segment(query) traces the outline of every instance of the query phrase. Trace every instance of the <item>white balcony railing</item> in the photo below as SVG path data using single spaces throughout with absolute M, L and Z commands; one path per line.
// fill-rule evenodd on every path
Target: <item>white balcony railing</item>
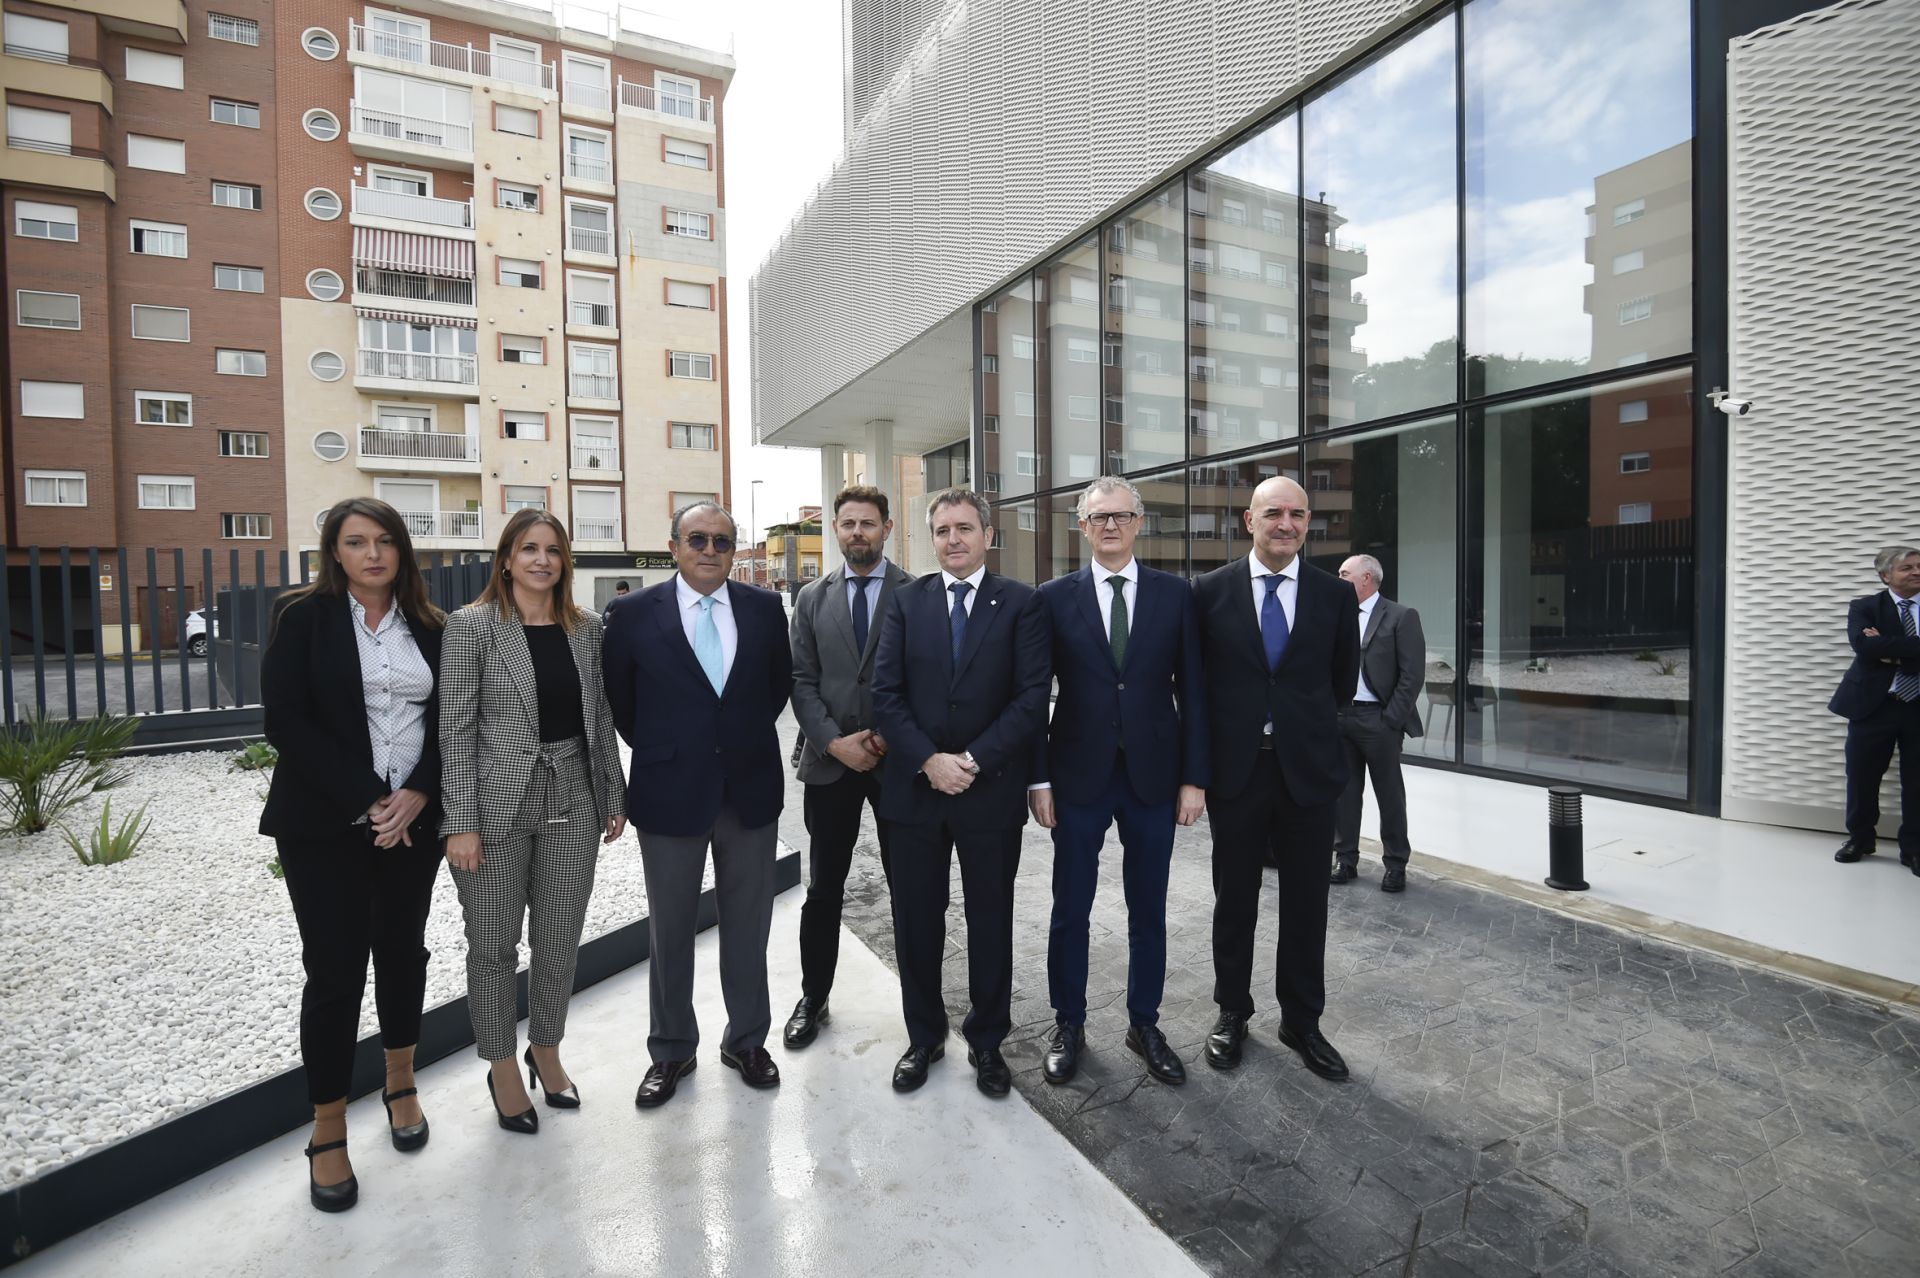
M 618 398 L 617 377 L 612 374 L 604 375 L 574 372 L 570 374 L 569 394 L 575 397 L 611 400 Z
M 453 228 L 469 229 L 473 227 L 473 202 L 469 200 L 452 200 L 358 186 L 352 186 L 352 213 L 400 219 Z
M 351 130 L 355 133 L 415 145 L 428 146 L 460 152 L 472 152 L 472 130 L 469 124 L 404 115 L 368 107 L 353 101 Z
M 447 511 L 422 511 L 408 510 L 399 512 L 406 524 L 411 537 L 416 539 L 427 538 L 452 539 L 479 542 L 482 535 L 481 512 L 473 510 Z
M 574 521 L 574 539 L 581 541 L 616 542 L 621 539 L 619 519 L 592 519 L 576 517 Z
M 611 255 L 613 251 L 611 231 L 575 225 L 569 227 L 569 245 L 572 250 L 603 255 Z
M 606 85 L 589 82 L 569 81 L 565 83 L 564 97 L 565 103 L 595 110 L 610 110 L 612 106 L 612 92 Z
M 52 63 L 65 64 L 69 63 L 69 52 L 63 49 L 47 49 L 34 46 L 9 43 L 4 44 L 5 55 L 21 57 Z
M 714 118 L 714 99 L 675 94 L 663 94 L 653 86 L 622 80 L 620 84 L 621 103 L 625 106 L 641 110 L 712 123 Z
M 477 381 L 475 356 L 462 354 L 437 354 L 380 350 L 361 348 L 359 352 L 359 371 L 362 376 L 472 385 Z
M 585 154 L 572 153 L 567 156 L 567 176 L 579 179 L 598 182 L 609 182 L 612 178 L 612 167 L 610 161 L 604 158 Z
M 571 467 L 578 469 L 618 470 L 619 466 L 618 448 L 612 439 L 583 439 L 574 441 Z
M 476 305 L 474 280 L 400 272 L 362 266 L 355 271 L 355 291 L 364 295 L 469 307 Z
M 9 134 L 6 140 L 7 148 L 35 151 L 50 154 L 71 155 L 73 151 L 71 143 L 51 141 L 18 136 Z
M 495 54 L 483 49 L 368 28 L 356 22 L 350 22 L 350 50 L 479 77 L 550 90 L 555 84 L 555 64 Z
M 473 435 L 363 427 L 359 431 L 360 452 L 363 456 L 388 459 L 479 462 L 479 439 Z
M 613 305 L 576 301 L 569 302 L 568 322 L 572 324 L 608 328 L 615 327 L 615 313 Z

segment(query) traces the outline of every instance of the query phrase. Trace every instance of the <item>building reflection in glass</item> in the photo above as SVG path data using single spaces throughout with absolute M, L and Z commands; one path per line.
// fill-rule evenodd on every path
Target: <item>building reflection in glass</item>
M 1174 182 L 1136 205 L 1107 226 L 1103 409 L 1110 471 L 1127 472 L 1164 465 L 1184 459 L 1184 353 L 1185 271 L 1184 184 Z

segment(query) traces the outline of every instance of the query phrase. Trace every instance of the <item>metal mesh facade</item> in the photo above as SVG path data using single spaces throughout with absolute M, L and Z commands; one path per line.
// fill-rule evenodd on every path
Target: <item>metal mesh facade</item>
M 844 132 L 849 137 L 907 62 L 944 10 L 959 0 L 842 0 Z

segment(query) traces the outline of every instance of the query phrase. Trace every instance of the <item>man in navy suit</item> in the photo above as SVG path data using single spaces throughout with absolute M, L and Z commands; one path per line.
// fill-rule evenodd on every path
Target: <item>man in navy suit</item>
M 979 1089 L 989 1096 L 1006 1097 L 1012 1076 L 999 1047 L 1010 1029 L 1013 894 L 1027 809 L 1024 795 L 1035 739 L 1044 729 L 1049 680 L 1049 632 L 1046 612 L 1033 588 L 984 569 L 992 532 L 987 502 L 969 489 L 949 489 L 934 495 L 927 515 L 932 544 L 942 570 L 896 590 L 877 648 L 873 697 L 876 723 L 889 748 L 882 765 L 880 818 L 890 829 L 894 931 L 909 1046 L 894 1069 L 893 1088 L 908 1092 L 924 1084 L 930 1064 L 942 1058 L 949 1025 L 941 986 L 951 862 L 957 849 L 963 883 L 971 1008 L 962 1026 Z
M 636 1094 L 636 1105 L 649 1108 L 671 1099 L 679 1079 L 694 1069 L 699 1034 L 692 1001 L 694 940 L 706 858 L 711 847 L 720 927 L 722 992 L 729 1017 L 719 1057 L 752 1087 L 777 1087 L 779 1073 L 764 1044 L 771 1025 L 766 959 L 773 895 L 777 824 L 785 789 L 776 723 L 791 693 L 791 655 L 782 600 L 771 591 L 728 580 L 737 541 L 736 521 L 716 503 L 700 501 L 674 514 L 669 545 L 679 570 L 673 578 L 616 601 L 605 614 L 604 683 L 616 728 L 633 752 L 627 797 L 629 820 L 638 833 L 645 872 L 651 938 L 649 1068 Z
M 1218 1069 L 1237 1068 L 1254 1005 L 1251 993 L 1256 922 L 1266 848 L 1274 848 L 1279 892 L 1276 990 L 1282 1016 L 1279 1038 L 1317 1075 L 1343 1080 L 1348 1066 L 1318 1028 L 1324 1005 L 1324 955 L 1329 883 L 1325 857 L 1334 837 L 1337 804 L 1349 774 L 1339 730 L 1339 713 L 1354 697 L 1360 666 L 1358 600 L 1352 585 L 1305 562 L 1301 554 L 1311 518 L 1307 493 L 1291 477 L 1273 476 L 1255 488 L 1244 520 L 1254 546 L 1249 556 L 1207 573 L 1195 583 L 1208 685 L 1212 785 L 1206 797 L 1213 841 L 1215 1001 L 1221 1010 L 1204 1049 L 1209 1064 Z
M 1829 709 L 1847 719 L 1845 820 L 1848 839 L 1834 855 L 1837 862 L 1853 863 L 1876 850 L 1880 787 L 1897 745 L 1899 751 L 1902 818 L 1898 836 L 1901 862 L 1920 876 L 1920 632 L 1915 623 L 1920 604 L 1920 548 L 1897 546 L 1880 551 L 1874 565 L 1887 589 L 1851 601 L 1846 629 L 1855 657 L 1830 702 Z
M 1185 1066 L 1157 1026 L 1166 965 L 1166 900 L 1175 824 L 1192 825 L 1204 809 L 1208 776 L 1208 747 L 1198 620 L 1191 589 L 1185 579 L 1140 565 L 1132 552 L 1145 512 L 1141 493 L 1126 479 L 1109 476 L 1093 480 L 1076 504 L 1080 527 L 1092 550 L 1093 564 L 1040 586 L 1053 634 L 1052 668 L 1059 686 L 1049 736 L 1038 745 L 1028 800 L 1036 822 L 1052 831 L 1054 850 L 1048 965 L 1050 995 L 1057 1022 L 1044 1063 L 1045 1080 L 1058 1085 L 1074 1078 L 1084 1045 L 1090 916 L 1097 886 L 1099 857 L 1109 826 L 1119 825 L 1129 941 L 1127 1048 L 1144 1060 L 1153 1076 L 1170 1085 L 1185 1082 Z

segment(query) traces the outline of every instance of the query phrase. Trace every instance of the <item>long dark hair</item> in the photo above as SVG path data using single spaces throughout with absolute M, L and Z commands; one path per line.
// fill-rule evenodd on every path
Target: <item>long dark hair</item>
M 286 606 L 300 599 L 321 596 L 342 597 L 348 593 L 349 580 L 334 554 L 346 519 L 357 514 L 375 522 L 392 537 L 398 561 L 393 582 L 393 597 L 409 625 L 438 629 L 445 625 L 445 613 L 432 602 L 420 571 L 405 520 L 392 506 L 376 498 L 357 497 L 341 500 L 329 509 L 321 527 L 318 573 L 310 583 L 284 593 L 276 605 L 275 622 Z
M 473 606 L 492 604 L 504 621 L 517 616 L 508 569 L 515 547 L 535 525 L 543 525 L 552 529 L 560 551 L 560 573 L 552 589 L 555 619 L 565 633 L 570 633 L 583 616 L 582 610 L 571 598 L 573 566 L 569 537 L 563 524 L 549 511 L 539 508 L 522 508 L 510 517 L 498 541 L 488 582 Z

